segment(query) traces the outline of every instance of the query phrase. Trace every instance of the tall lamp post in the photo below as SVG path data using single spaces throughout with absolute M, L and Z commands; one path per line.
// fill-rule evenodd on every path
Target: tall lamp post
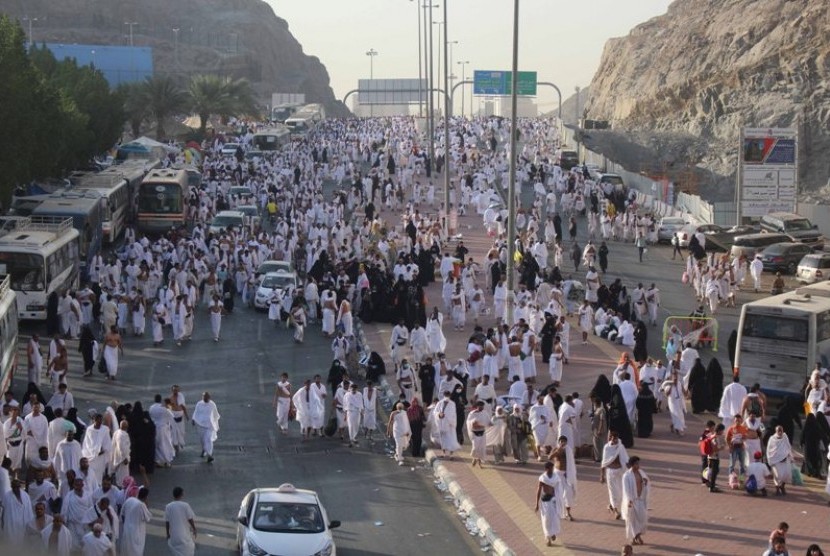
M 442 27 L 446 23 L 443 21 L 436 21 L 432 23 L 438 27 L 438 40 L 439 50 L 437 58 L 437 71 L 438 79 L 440 80 L 442 75 L 441 64 L 442 50 L 444 44 L 442 41 Z M 446 29 L 444 27 L 444 32 Z
M 434 136 L 434 95 L 433 91 L 434 87 L 433 60 L 433 37 L 432 33 L 433 25 L 433 8 L 438 8 L 440 4 L 432 4 L 431 2 L 425 5 L 428 9 L 429 23 L 426 27 L 429 29 L 428 48 L 424 47 L 428 52 L 428 67 L 427 71 L 429 76 L 428 85 L 428 120 L 427 124 L 429 139 L 429 161 L 433 168 L 435 161 Z
M 423 73 L 422 62 L 422 53 L 421 30 L 421 12 L 420 5 L 416 3 L 416 13 L 418 17 L 418 63 L 419 79 L 418 81 L 419 117 L 423 117 L 423 81 L 422 77 Z M 410 0 L 410 2 L 414 2 L 416 0 Z
M 366 52 L 366 54 L 370 60 L 370 88 L 371 86 L 371 82 L 373 79 L 373 63 L 374 57 L 380 54 L 373 48 Z M 370 117 L 374 116 L 373 115 L 373 104 L 369 102 L 370 108 Z M 368 95 L 367 98 L 368 101 Z
M 179 63 L 178 48 L 180 27 L 173 27 L 172 30 L 174 34 L 174 62 L 178 67 Z
M 508 202 L 508 214 L 507 263 L 506 267 L 507 281 L 506 312 L 506 322 L 512 326 L 514 313 L 515 291 L 515 260 L 516 220 L 516 172 L 517 124 L 517 104 L 519 25 L 519 0 L 514 0 L 512 68 L 510 147 Z
M 444 64 L 444 74 L 443 78 L 444 86 L 444 189 L 445 225 L 445 230 L 449 232 L 450 216 L 450 162 L 452 157 L 450 155 L 450 142 L 449 121 L 451 109 L 450 102 L 449 76 L 450 70 L 448 59 L 448 28 L 447 23 L 448 19 L 447 6 L 448 0 L 444 0 L 444 42 L 443 46 Z
M 29 49 L 31 50 L 33 43 L 33 23 L 38 21 L 45 20 L 47 17 L 33 17 L 25 16 L 21 19 L 28 22 L 28 39 Z
M 132 21 L 134 22 L 124 22 L 124 26 L 125 25 L 129 27 L 129 46 L 134 46 L 134 35 L 133 30 L 134 26 L 139 25 L 139 24 L 140 23 Z
M 469 61 L 459 61 L 456 63 L 462 67 L 462 82 L 466 81 L 466 65 L 470 63 Z M 462 119 L 465 115 L 465 90 L 462 84 L 461 110 L 462 108 L 461 113 Z M 471 114 L 472 112 L 472 106 L 471 108 Z

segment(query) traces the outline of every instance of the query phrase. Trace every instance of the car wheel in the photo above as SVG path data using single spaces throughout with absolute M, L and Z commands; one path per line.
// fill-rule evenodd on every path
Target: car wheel
M 791 263 L 788 263 L 786 269 L 788 274 L 795 274 L 797 265 L 793 262 L 789 262 Z

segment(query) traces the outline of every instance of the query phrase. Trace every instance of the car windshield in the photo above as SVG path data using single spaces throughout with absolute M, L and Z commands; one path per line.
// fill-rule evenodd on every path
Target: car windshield
M 263 279 L 262 283 L 262 287 L 272 289 L 282 288 L 289 287 L 294 285 L 294 278 L 289 275 L 273 275 L 271 276 L 267 276 Z
M 613 185 L 623 185 L 623 181 L 621 177 L 613 175 L 606 175 L 602 177 L 601 181 L 607 183 L 609 183 Z
M 259 502 L 255 508 L 252 526 L 257 530 L 265 532 L 278 533 L 321 533 L 326 529 L 318 506 L 314 504 L 269 502 Z
M 818 268 L 820 259 L 819 257 L 804 257 L 800 262 L 800 266 L 808 268 Z
M 764 249 L 764 254 L 775 255 L 781 254 L 787 251 L 789 245 L 785 244 L 774 244 Z
M 139 192 L 139 212 L 152 213 L 173 213 L 181 212 L 182 208 L 182 188 L 177 184 L 161 184 L 143 183 Z
M 785 222 L 785 227 L 787 231 L 797 231 L 812 230 L 812 225 L 808 219 L 795 219 L 793 220 L 789 220 Z
M 662 220 L 662 224 L 665 225 L 670 225 L 674 226 L 679 225 L 683 225 L 685 221 L 681 218 L 663 218 Z
M 215 216 L 212 222 L 212 226 L 219 227 L 237 226 L 241 223 L 239 217 L 233 216 Z

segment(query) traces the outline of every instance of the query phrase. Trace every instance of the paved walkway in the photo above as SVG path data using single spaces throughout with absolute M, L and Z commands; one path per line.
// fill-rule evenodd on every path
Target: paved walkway
M 823 494 L 824 483 L 809 479 L 806 487 L 791 487 L 786 498 L 751 499 L 741 491 L 727 491 L 725 473 L 721 472 L 723 493 L 711 494 L 700 483 L 697 437 L 704 421 L 715 416 L 687 414 L 688 434 L 680 439 L 669 432 L 670 417 L 664 412 L 656 415 L 654 434 L 648 439 L 635 438 L 635 445 L 628 453 L 642 457 L 642 468 L 652 479 L 649 530 L 644 536 L 647 545 L 635 548 L 636 555 L 741 555 L 760 554 L 765 550 L 769 532 L 782 520 L 790 522 L 789 548 L 791 554 L 804 553 L 811 542 L 825 543 L 824 550 L 829 548 L 827 526 L 830 513 Z M 624 521 L 615 521 L 607 509 L 608 501 L 606 486 L 599 483 L 599 464 L 578 459 L 578 497 L 573 510 L 574 522 L 562 522 L 562 532 L 553 549 L 546 547 L 538 515 L 533 512 L 536 480 L 543 468 L 535 460 L 524 466 L 508 463 L 497 466 L 487 464 L 483 470 L 470 468 L 467 441 L 460 457 L 444 463 L 473 502 L 478 512 L 517 555 L 552 554 L 618 554 L 625 541 Z M 579 391 L 586 404 L 586 414 L 580 425 L 582 443 L 590 442 L 587 396 L 599 373 L 610 376 L 620 352 L 619 347 L 592 335 L 587 346 L 580 345 L 576 318 L 571 318 L 571 363 L 565 366 L 561 394 Z M 472 257 L 481 262 L 492 243 L 483 230 L 479 215 L 459 217 L 459 229 Z M 473 326 L 469 321 L 465 332 L 454 332 L 451 326 L 445 326 L 448 361 L 466 356 L 466 343 Z M 373 323 L 364 327 L 369 345 L 387 357 L 391 324 Z M 439 280 L 427 289 L 427 307 L 441 306 L 441 284 Z M 637 257 L 634 247 L 617 243 L 614 247 L 616 258 Z M 649 257 L 645 265 L 665 265 L 668 252 Z M 496 386 L 499 393 L 506 392 L 507 380 L 503 373 Z M 546 377 L 547 367 L 538 359 L 537 369 L 541 377 Z M 481 323 L 485 327 L 495 324 L 493 316 L 485 316 Z M 384 214 L 389 222 L 398 220 L 394 215 Z

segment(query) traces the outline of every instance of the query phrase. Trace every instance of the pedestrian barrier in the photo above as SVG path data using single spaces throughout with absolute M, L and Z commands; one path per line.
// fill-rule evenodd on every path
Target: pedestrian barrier
M 710 347 L 714 352 L 718 352 L 718 321 L 713 317 L 679 316 L 669 316 L 665 321 L 663 326 L 662 347 L 666 348 L 669 336 L 673 335 L 672 326 L 676 327 L 678 332 L 681 336 L 682 345 L 677 347 L 677 353 L 681 352 L 684 346 L 690 343 L 696 348 L 705 347 Z

